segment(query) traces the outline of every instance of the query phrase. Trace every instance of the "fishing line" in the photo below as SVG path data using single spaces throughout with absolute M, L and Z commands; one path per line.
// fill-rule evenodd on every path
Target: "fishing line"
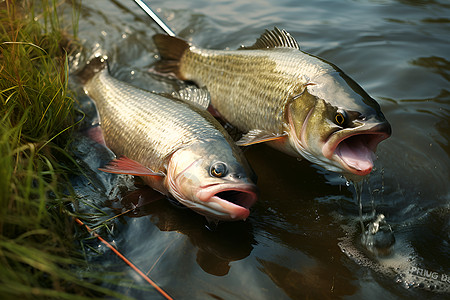
M 75 217 L 75 221 L 81 226 L 85 226 L 88 231 L 89 232 L 94 236 L 96 237 L 104 244 L 109 248 L 120 258 L 129 266 L 135 271 L 145 280 L 155 288 L 162 296 L 166 298 L 166 299 L 173 300 L 173 298 L 169 295 L 153 281 L 130 261 L 115 248 L 108 242 L 105 240 L 93 230 L 84 223 L 79 219 Z
M 157 23 L 157 24 L 164 32 L 170 36 L 176 36 L 176 34 L 161 20 L 162 19 L 158 17 L 149 6 L 142 1 L 140 0 L 134 0 L 134 1 L 153 21 Z
M 169 243 L 161 254 L 150 268 L 148 272 L 145 274 L 147 275 L 151 274 L 150 273 L 157 264 L 162 257 L 170 247 L 179 237 L 175 239 L 174 239 Z

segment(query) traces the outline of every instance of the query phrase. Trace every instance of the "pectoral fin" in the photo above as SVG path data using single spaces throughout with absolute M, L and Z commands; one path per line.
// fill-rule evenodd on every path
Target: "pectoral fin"
M 265 131 L 257 129 L 254 129 L 243 135 L 240 140 L 239 140 L 235 143 L 239 146 L 247 146 L 251 145 L 270 141 L 279 140 L 285 138 L 287 135 L 287 133 L 278 134 Z
M 121 157 L 110 162 L 103 168 L 99 168 L 100 171 L 117 174 L 124 174 L 138 176 L 153 176 L 164 177 L 166 174 L 159 172 L 155 172 L 139 163 L 135 161 L 124 156 Z

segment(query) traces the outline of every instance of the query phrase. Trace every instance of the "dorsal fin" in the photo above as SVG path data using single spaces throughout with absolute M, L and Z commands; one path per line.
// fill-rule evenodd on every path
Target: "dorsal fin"
M 252 46 L 243 46 L 239 49 L 246 50 L 264 49 L 282 47 L 297 49 L 299 50 L 300 48 L 295 38 L 290 35 L 285 29 L 281 30 L 276 27 L 272 30 L 266 30 L 257 40 Z
M 172 92 L 172 96 L 183 101 L 194 105 L 198 107 L 203 110 L 207 110 L 210 103 L 210 95 L 206 88 L 185 87 L 187 88 L 185 88 L 175 92 Z

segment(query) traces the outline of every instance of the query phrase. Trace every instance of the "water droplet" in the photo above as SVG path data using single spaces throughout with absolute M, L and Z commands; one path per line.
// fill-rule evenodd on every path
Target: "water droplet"
M 364 233 L 363 217 L 362 212 L 363 212 L 362 201 L 361 196 L 362 198 L 363 181 L 359 181 L 361 182 L 353 182 L 353 183 L 355 190 L 355 194 L 357 203 L 359 207 L 359 219 L 361 227 L 361 232 Z

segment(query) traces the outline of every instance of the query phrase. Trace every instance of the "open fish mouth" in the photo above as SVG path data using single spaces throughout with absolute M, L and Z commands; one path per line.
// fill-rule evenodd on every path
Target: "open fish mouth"
M 369 174 L 372 170 L 374 165 L 375 153 L 378 144 L 382 141 L 388 138 L 391 134 L 391 128 L 389 124 L 379 124 L 372 129 L 352 133 L 348 132 L 348 134 L 340 138 L 337 136 L 334 138 L 330 138 L 323 148 L 323 153 L 326 158 L 338 161 L 344 170 L 352 174 L 363 176 Z M 340 132 L 337 132 L 332 135 L 336 135 Z
M 246 191 L 245 192 L 241 191 L 233 190 L 226 190 L 228 191 L 219 192 L 212 197 L 216 197 L 222 200 L 227 201 L 234 204 L 248 209 L 254 204 L 255 200 L 254 195 Z
M 209 216 L 220 220 L 245 220 L 250 214 L 250 208 L 257 200 L 257 193 L 256 186 L 252 184 L 240 184 L 226 183 L 224 184 L 216 184 L 203 187 L 198 191 L 197 196 L 198 198 L 207 209 Z

